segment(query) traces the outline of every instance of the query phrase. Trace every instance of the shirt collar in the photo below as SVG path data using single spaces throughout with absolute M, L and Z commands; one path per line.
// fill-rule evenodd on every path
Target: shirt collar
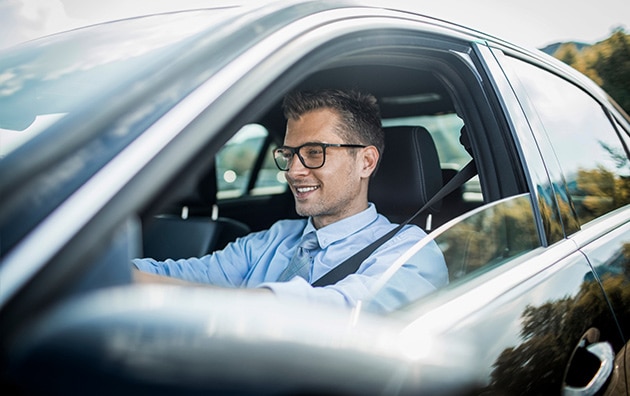
M 303 232 L 303 236 L 310 232 L 315 231 L 320 247 L 324 249 L 331 244 L 339 240 L 343 239 L 367 226 L 376 220 L 378 216 L 374 203 L 369 203 L 367 209 L 354 215 L 328 225 L 318 230 L 315 228 L 310 217 Z

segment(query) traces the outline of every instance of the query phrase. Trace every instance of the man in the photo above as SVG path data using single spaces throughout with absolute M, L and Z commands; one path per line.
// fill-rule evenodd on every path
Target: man
M 277 167 L 286 172 L 286 179 L 295 199 L 297 213 L 307 219 L 278 221 L 267 230 L 250 234 L 228 245 L 225 249 L 203 257 L 160 262 L 150 259 L 137 259 L 133 261 L 137 268 L 148 273 L 170 276 L 188 281 L 206 283 L 228 287 L 248 287 L 271 291 L 278 296 L 291 296 L 353 307 L 361 302 L 372 310 L 389 311 L 445 285 L 448 279 L 447 270 L 442 254 L 434 243 L 428 245 L 406 263 L 381 287 L 378 281 L 398 257 L 426 235 L 419 227 L 407 225 L 363 262 L 357 272 L 329 286 L 315 288 L 311 284 L 351 256 L 395 227 L 368 202 L 368 187 L 370 178 L 377 168 L 384 144 L 379 108 L 373 96 L 353 91 L 324 90 L 316 92 L 299 92 L 288 95 L 283 103 L 287 124 L 284 145 L 273 152 Z M 138 273 L 136 279 L 150 281 L 154 276 Z M 375 285 L 379 285 L 379 291 L 375 294 Z

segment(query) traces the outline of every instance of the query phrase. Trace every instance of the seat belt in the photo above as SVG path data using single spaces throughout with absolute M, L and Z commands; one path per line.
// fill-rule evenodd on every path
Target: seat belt
M 349 275 L 356 272 L 364 260 L 368 258 L 376 249 L 400 231 L 403 227 L 409 223 L 425 210 L 443 198 L 476 175 L 477 171 L 474 162 L 472 160 L 463 168 L 446 184 L 426 203 L 415 213 L 412 216 L 392 230 L 358 252 L 328 272 L 311 285 L 315 287 L 321 287 L 333 284 L 339 281 Z

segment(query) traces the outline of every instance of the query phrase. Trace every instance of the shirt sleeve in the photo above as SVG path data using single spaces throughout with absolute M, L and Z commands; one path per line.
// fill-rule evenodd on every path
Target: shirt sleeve
M 196 283 L 206 283 L 226 287 L 254 287 L 266 281 L 277 279 L 280 273 L 284 268 L 283 262 L 289 260 L 289 249 L 295 246 L 307 221 L 303 220 L 284 220 L 277 222 L 267 230 L 251 233 L 228 244 L 223 250 L 198 258 L 193 258 L 159 261 L 149 258 L 135 259 L 131 261 L 140 271 L 173 277 Z
M 229 244 L 224 249 L 202 257 L 173 260 L 158 261 L 151 258 L 141 258 L 132 260 L 132 264 L 142 271 L 155 274 L 169 276 L 196 283 L 207 283 L 227 287 L 240 287 L 250 267 L 251 256 L 248 252 L 257 249 L 259 244 L 264 244 L 264 232 L 259 232 L 240 238 Z

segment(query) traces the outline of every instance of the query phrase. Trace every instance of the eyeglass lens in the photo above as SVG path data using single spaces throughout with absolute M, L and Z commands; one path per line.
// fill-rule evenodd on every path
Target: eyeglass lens
M 276 149 L 274 152 L 274 158 L 277 165 L 281 170 L 285 171 L 289 169 L 294 153 L 297 154 L 300 160 L 305 167 L 313 169 L 318 168 L 323 166 L 325 158 L 325 148 L 323 145 L 315 144 L 307 144 L 296 148 L 288 148 L 284 147 Z

